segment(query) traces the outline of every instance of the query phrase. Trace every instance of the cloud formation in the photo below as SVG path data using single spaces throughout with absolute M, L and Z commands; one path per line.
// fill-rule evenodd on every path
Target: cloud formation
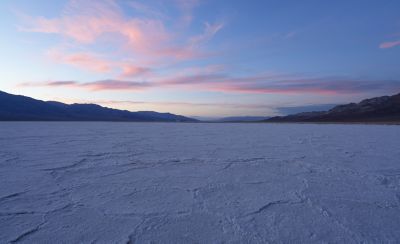
M 40 83 L 24 83 L 23 86 L 39 86 L 58 87 L 62 86 L 74 88 L 83 88 L 95 91 L 126 90 L 140 91 L 153 88 L 168 87 L 180 88 L 184 89 L 232 93 L 284 94 L 317 94 L 321 95 L 346 94 L 359 94 L 374 91 L 384 91 L 391 92 L 400 90 L 400 80 L 372 80 L 348 78 L 344 77 L 339 78 L 325 77 L 310 78 L 285 75 L 265 75 L 242 77 L 231 77 L 225 74 L 219 73 L 212 73 L 203 75 L 183 76 L 169 78 L 151 82 L 124 81 L 120 80 L 105 80 L 82 83 L 74 81 L 56 81 Z
M 150 86 L 150 84 L 143 82 L 127 81 L 117 80 L 113 80 L 102 80 L 90 82 L 65 81 L 54 81 L 34 83 L 30 82 L 31 83 L 22 83 L 21 86 L 26 87 L 58 87 L 77 88 L 86 89 L 94 91 L 100 91 L 104 90 L 108 91 L 113 90 L 126 90 L 135 91 L 142 90 L 145 88 Z
M 388 80 L 366 80 L 343 78 L 338 78 L 338 79 L 326 77 L 319 78 L 312 78 L 306 79 L 302 78 L 298 79 L 280 80 L 260 82 L 247 82 L 244 78 L 236 79 L 232 79 L 231 82 L 225 82 L 220 85 L 215 87 L 216 90 L 228 92 L 251 93 L 262 93 L 271 94 L 275 93 L 280 94 L 318 94 L 322 95 L 343 94 L 358 94 L 368 92 L 381 90 L 390 92 L 395 91 L 400 89 L 400 81 Z
M 204 23 L 201 28 L 186 28 L 190 25 L 194 26 L 195 8 L 201 4 L 201 0 L 171 0 L 170 2 L 178 16 L 172 16 L 162 8 L 155 8 L 145 1 L 85 0 L 70 0 L 59 16 L 50 18 L 42 16 L 33 17 L 25 16 L 25 23 L 20 29 L 24 31 L 51 34 L 61 37 L 61 45 L 51 48 L 47 55 L 55 62 L 71 65 L 78 68 L 98 73 L 109 79 L 96 80 L 91 82 L 67 81 L 57 81 L 22 84 L 27 86 L 67 87 L 85 89 L 92 91 L 114 91 L 118 90 L 141 91 L 157 88 L 173 87 L 179 89 L 232 93 L 269 94 L 354 94 L 379 90 L 392 91 L 400 89 L 399 80 L 373 80 L 348 77 L 321 77 L 280 74 L 276 75 L 266 74 L 238 75 L 228 71 L 224 65 L 207 62 L 195 62 L 212 54 L 207 48 L 215 36 L 226 26 L 226 22 L 203 20 L 195 26 L 197 27 Z M 381 43 L 380 48 L 390 48 L 400 45 L 400 41 Z M 299 31 L 293 31 L 283 35 L 286 40 L 294 37 Z M 136 14 L 127 15 L 126 6 Z M 205 63 L 206 67 L 197 67 Z
M 396 41 L 388 42 L 385 42 L 381 44 L 380 43 L 380 48 L 383 49 L 394 48 L 392 47 L 400 46 L 400 40 Z
M 205 26 L 204 33 L 203 33 L 200 35 L 194 37 L 190 40 L 192 48 L 198 45 L 208 41 L 212 38 L 224 27 L 224 23 L 217 23 L 211 24 L 207 22 L 206 21 Z
M 139 75 L 148 74 L 150 70 L 154 71 L 172 62 L 180 62 L 205 57 L 209 53 L 202 48 L 224 27 L 223 23 L 206 23 L 203 30 L 198 30 L 198 34 L 193 34 L 193 30 L 177 30 L 171 22 L 177 21 L 177 18 L 170 17 L 160 11 L 152 8 L 141 2 L 133 1 L 126 3 L 134 10 L 142 14 L 126 16 L 121 6 L 122 2 L 111 0 L 88 1 L 84 0 L 70 0 L 58 18 L 49 18 L 42 16 L 34 17 L 23 15 L 24 23 L 20 27 L 20 31 L 52 34 L 62 37 L 63 48 L 56 47 L 49 51 L 50 57 L 60 63 L 72 65 L 78 68 L 100 73 L 108 73 L 120 69 L 120 74 L 117 78 L 131 78 Z M 179 10 L 186 26 L 190 24 L 193 18 L 193 9 L 201 3 L 197 0 L 174 0 L 175 8 Z M 113 45 L 113 51 L 107 51 L 97 48 L 99 44 Z
M 30 22 L 21 30 L 33 32 L 37 32 L 61 35 L 78 43 L 85 44 L 91 44 L 106 34 L 112 34 L 125 39 L 127 45 L 137 52 L 148 54 L 149 53 L 154 53 L 153 46 L 159 46 L 159 44 L 168 40 L 169 35 L 166 31 L 163 23 L 156 19 L 126 18 L 123 14 L 122 10 L 116 2 L 111 0 L 92 1 L 70 0 L 68 4 L 59 18 L 48 18 L 42 17 L 30 18 Z
M 89 53 L 75 53 L 67 54 L 54 50 L 48 52 L 49 57 L 56 62 L 61 63 L 68 64 L 77 67 L 81 69 L 87 70 L 100 73 L 107 73 L 111 71 L 114 67 L 116 63 L 101 58 L 93 54 Z
M 118 78 L 123 79 L 128 79 L 133 78 L 139 76 L 146 76 L 152 72 L 150 68 L 136 65 L 128 61 L 116 61 L 104 58 L 92 53 L 86 53 L 82 52 L 78 53 L 73 53 L 69 54 L 62 51 L 55 49 L 53 49 L 48 52 L 48 57 L 50 57 L 54 62 L 66 64 L 73 66 L 80 69 L 91 71 L 98 73 L 106 74 L 112 72 L 117 72 L 120 74 Z

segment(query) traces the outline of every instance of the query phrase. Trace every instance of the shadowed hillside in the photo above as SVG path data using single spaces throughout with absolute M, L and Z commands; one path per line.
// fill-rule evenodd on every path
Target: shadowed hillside
M 286 116 L 275 117 L 265 120 L 267 122 L 400 122 L 400 94 L 396 94 L 398 95 L 378 97 L 364 100 L 359 103 L 351 103 L 349 104 L 336 106 L 328 111 L 321 111 L 300 113 Z
M 120 121 L 165 122 L 195 122 L 195 119 L 169 113 L 160 113 L 149 111 L 132 112 L 125 110 L 120 110 L 103 107 L 95 104 L 74 104 L 70 105 L 58 102 L 51 101 L 47 102 L 24 96 L 14 95 L 3 92 L 0 91 L 0 120 L 3 121 Z

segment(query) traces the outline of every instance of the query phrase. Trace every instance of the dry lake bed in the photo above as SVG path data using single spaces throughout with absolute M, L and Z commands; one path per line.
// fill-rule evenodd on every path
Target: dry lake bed
M 400 243 L 400 126 L 370 125 L 255 124 L 149 123 L 82 123 L 10 122 L 0 124 L 0 243 L 296 243 Z

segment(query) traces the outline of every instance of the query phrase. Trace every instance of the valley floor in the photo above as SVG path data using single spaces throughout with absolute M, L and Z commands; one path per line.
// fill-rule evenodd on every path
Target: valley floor
M 387 125 L 257 124 L 94 123 L 77 122 L 63 123 L 28 122 L 13 123 L 0 123 L 0 243 L 236 243 L 400 243 L 400 127 Z

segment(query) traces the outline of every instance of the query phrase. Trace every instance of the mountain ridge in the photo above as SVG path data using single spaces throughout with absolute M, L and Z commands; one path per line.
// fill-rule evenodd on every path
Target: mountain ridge
M 72 104 L 67 104 L 55 101 L 44 101 L 21 95 L 15 95 L 0 91 L 0 121 L 92 121 L 145 122 L 196 122 L 199 120 L 183 116 L 170 113 L 160 113 L 152 111 L 143 111 L 133 112 L 126 110 L 121 110 L 105 107 L 95 104 L 80 104 L 76 103 Z
M 397 95 L 376 97 L 363 100 L 358 103 L 352 103 L 336 106 L 329 110 L 325 111 L 320 111 L 299 113 L 286 116 L 277 116 L 263 121 L 266 122 L 400 122 L 400 93 L 396 94 Z

